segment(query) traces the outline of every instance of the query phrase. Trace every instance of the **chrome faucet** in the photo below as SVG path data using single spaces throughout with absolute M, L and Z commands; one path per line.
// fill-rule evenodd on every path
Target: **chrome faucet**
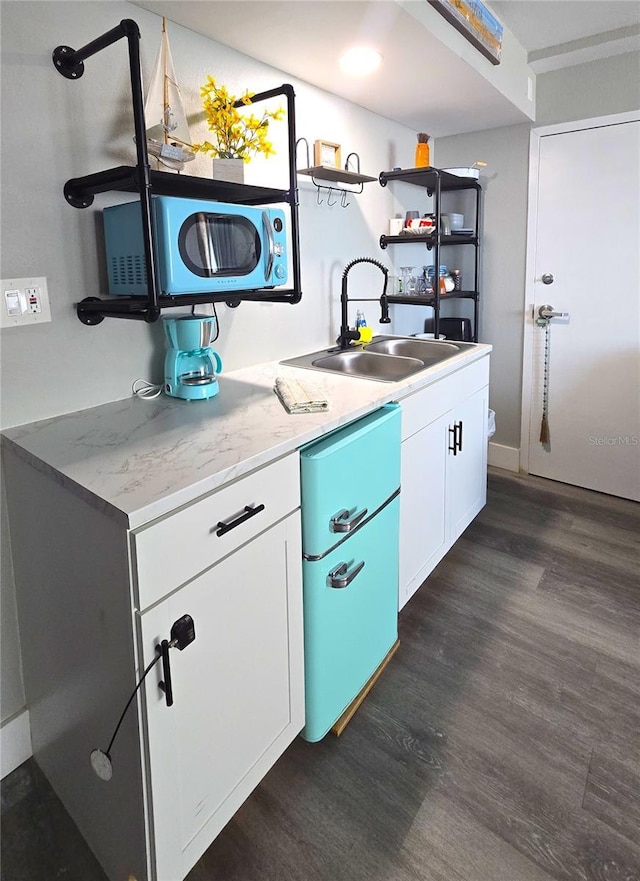
M 341 322 L 340 333 L 337 342 L 341 350 L 347 349 L 356 341 L 360 339 L 360 330 L 350 330 L 348 323 L 348 307 L 349 299 L 347 291 L 347 275 L 355 265 L 362 263 L 369 263 L 379 268 L 384 273 L 384 282 L 382 294 L 379 298 L 354 298 L 350 302 L 374 302 L 379 299 L 381 310 L 380 324 L 388 324 L 391 320 L 389 316 L 387 291 L 388 275 L 388 269 L 381 263 L 373 258 L 361 257 L 350 262 L 345 268 L 342 276 L 341 293 Z

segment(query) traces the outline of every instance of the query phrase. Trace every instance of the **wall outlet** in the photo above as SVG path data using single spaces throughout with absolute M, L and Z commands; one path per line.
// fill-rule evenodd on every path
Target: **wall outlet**
M 5 279 L 0 280 L 0 327 L 13 327 L 51 322 L 51 317 L 46 277 L 29 277 Z

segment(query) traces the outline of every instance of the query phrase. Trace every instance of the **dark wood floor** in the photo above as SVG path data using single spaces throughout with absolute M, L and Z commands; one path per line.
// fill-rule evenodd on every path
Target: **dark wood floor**
M 547 481 L 494 471 L 490 476 L 488 505 L 403 611 L 400 620 L 401 648 L 342 737 L 312 745 L 297 739 L 188 876 L 188 881 L 553 881 L 640 881 L 640 505 Z M 4 781 L 2 881 L 103 881 L 52 795 L 28 763 Z

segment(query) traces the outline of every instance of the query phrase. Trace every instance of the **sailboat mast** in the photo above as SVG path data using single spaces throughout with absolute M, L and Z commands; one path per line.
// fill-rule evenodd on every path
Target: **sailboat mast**
M 163 73 L 163 101 L 164 105 L 163 110 L 163 119 L 164 143 L 168 144 L 167 118 L 169 103 L 169 80 L 167 70 L 167 47 L 166 43 L 167 39 L 166 28 L 166 19 L 163 15 L 162 19 L 163 61 L 164 68 Z

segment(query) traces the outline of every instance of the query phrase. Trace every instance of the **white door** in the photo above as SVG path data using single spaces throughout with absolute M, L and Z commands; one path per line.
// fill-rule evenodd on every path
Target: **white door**
M 532 189 L 532 204 L 537 200 L 537 217 L 530 219 L 529 247 L 535 248 L 527 263 L 534 280 L 528 306 L 530 371 L 529 442 L 528 471 L 533 474 L 635 500 L 640 499 L 640 257 L 640 124 L 638 120 L 542 135 L 539 140 L 539 169 L 537 193 Z M 546 304 L 569 317 L 550 319 L 548 364 L 548 443 L 540 442 L 545 361 L 545 331 L 534 324 L 539 308 Z

